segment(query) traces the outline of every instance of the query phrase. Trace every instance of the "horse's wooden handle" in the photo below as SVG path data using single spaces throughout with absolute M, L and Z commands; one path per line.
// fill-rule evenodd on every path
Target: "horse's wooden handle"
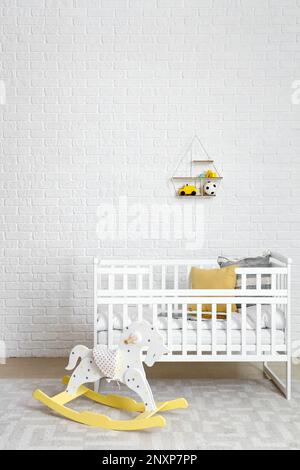
M 137 337 L 132 335 L 131 335 L 126 339 L 125 338 L 124 343 L 128 345 L 129 344 L 136 344 L 137 340 Z

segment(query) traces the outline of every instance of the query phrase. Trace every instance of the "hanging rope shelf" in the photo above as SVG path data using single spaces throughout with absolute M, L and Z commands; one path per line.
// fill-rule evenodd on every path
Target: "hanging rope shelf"
M 195 197 L 210 198 L 216 196 L 218 187 L 220 182 L 223 178 L 217 170 L 213 160 L 209 156 L 198 136 L 194 136 L 191 143 L 176 167 L 175 173 L 171 178 L 176 196 L 181 197 Z M 178 175 L 180 167 L 185 165 L 184 162 L 189 158 L 189 168 L 185 169 L 185 173 L 189 173 L 189 175 L 185 176 Z M 203 158 L 199 158 L 199 154 L 203 154 Z

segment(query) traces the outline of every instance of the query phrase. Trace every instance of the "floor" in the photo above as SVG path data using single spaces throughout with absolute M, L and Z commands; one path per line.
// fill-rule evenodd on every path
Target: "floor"
M 190 403 L 189 409 L 164 413 L 167 423 L 166 428 L 135 432 L 118 432 L 86 427 L 59 417 L 31 397 L 32 391 L 36 388 L 41 388 L 51 396 L 63 389 L 59 379 L 63 374 L 64 359 L 10 359 L 6 366 L 0 365 L 0 449 L 178 449 L 300 449 L 300 370 L 299 366 L 294 367 L 293 399 L 288 402 L 268 379 L 264 378 L 260 368 L 255 364 L 186 364 L 180 368 L 180 374 L 183 378 L 178 379 L 178 364 L 160 364 L 151 370 L 150 383 L 155 397 L 160 400 L 184 396 Z M 82 398 L 77 400 L 72 406 L 77 409 L 91 409 L 106 413 L 116 418 L 119 412 L 111 409 L 105 409 Z M 117 384 L 104 383 L 102 391 L 130 395 L 129 391 L 123 386 L 119 391 Z M 278 367 L 276 372 L 283 373 L 282 367 Z
M 261 378 L 261 368 L 260 364 L 254 363 L 220 363 L 157 363 L 151 368 L 147 368 L 147 376 L 152 378 L 183 378 Z M 68 361 L 68 358 L 12 358 L 7 360 L 5 365 L 0 365 L 0 378 L 60 378 L 64 373 L 64 369 Z M 275 372 L 280 376 L 284 376 L 284 366 L 279 363 L 271 365 Z M 293 378 L 300 381 L 300 364 L 293 367 Z

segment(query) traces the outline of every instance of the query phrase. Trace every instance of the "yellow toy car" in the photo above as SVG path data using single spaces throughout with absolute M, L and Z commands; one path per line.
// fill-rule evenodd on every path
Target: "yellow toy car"
M 193 185 L 186 184 L 178 190 L 178 194 L 181 196 L 195 196 L 197 193 L 197 188 Z

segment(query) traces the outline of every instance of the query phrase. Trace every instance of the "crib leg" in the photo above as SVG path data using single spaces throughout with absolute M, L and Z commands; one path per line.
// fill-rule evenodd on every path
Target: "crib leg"
M 287 400 L 290 400 L 291 398 L 292 386 L 292 361 L 290 357 L 286 365 L 286 396 Z
M 292 399 L 291 398 L 291 390 L 292 376 L 291 363 L 291 359 L 290 357 L 286 363 L 286 384 L 284 384 L 282 380 L 270 369 L 267 362 L 263 362 L 263 371 L 265 376 L 274 383 L 277 387 L 283 394 L 286 398 L 288 400 Z
M 94 391 L 98 393 L 99 393 L 100 389 L 100 383 L 101 379 L 98 380 L 94 382 Z
M 265 362 L 263 364 L 263 374 L 266 379 L 271 380 L 271 378 L 267 373 L 268 364 L 269 363 Z

